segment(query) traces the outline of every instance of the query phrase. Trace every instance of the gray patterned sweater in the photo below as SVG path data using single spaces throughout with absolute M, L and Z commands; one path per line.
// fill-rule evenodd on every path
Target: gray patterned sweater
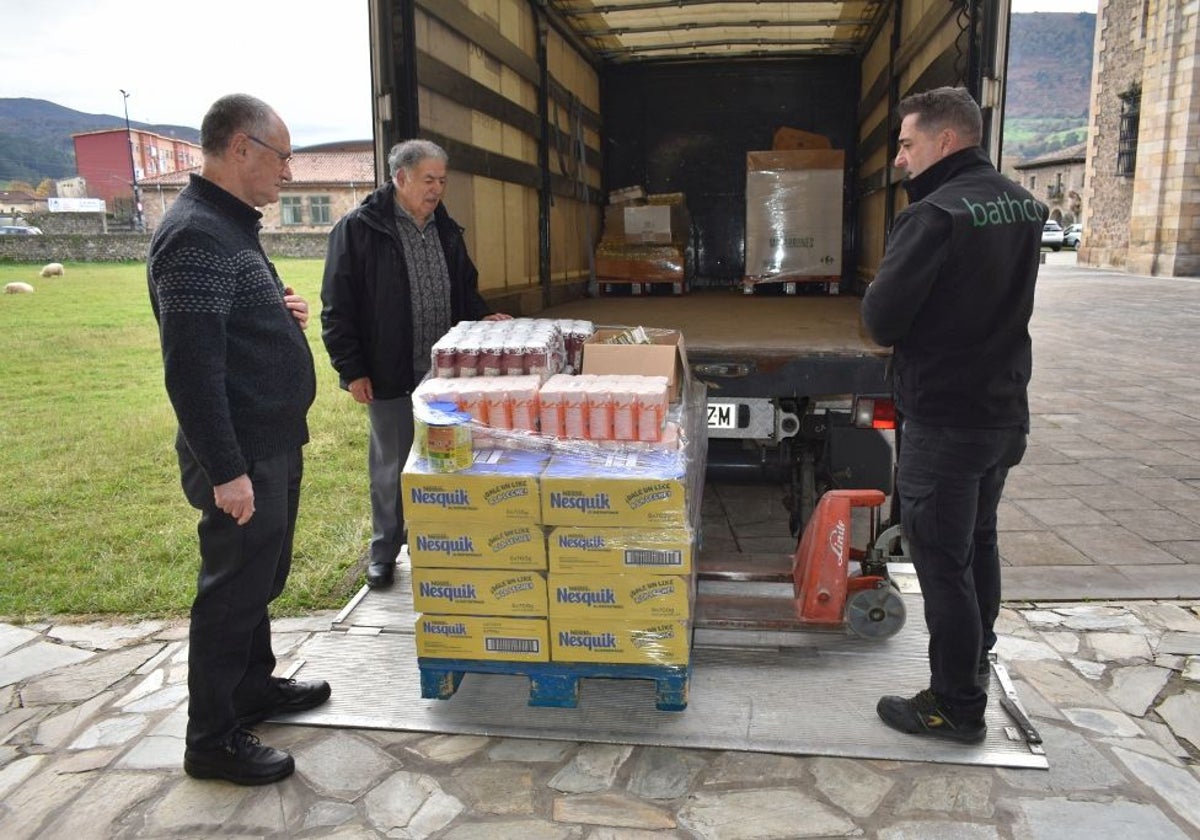
M 181 438 L 216 486 L 246 473 L 250 462 L 281 454 L 308 442 L 307 411 L 315 396 L 314 362 L 305 334 L 283 302 L 284 287 L 257 238 L 262 213 L 195 173 L 152 237 L 147 267 L 151 304 L 159 325 L 166 389 L 178 419 Z

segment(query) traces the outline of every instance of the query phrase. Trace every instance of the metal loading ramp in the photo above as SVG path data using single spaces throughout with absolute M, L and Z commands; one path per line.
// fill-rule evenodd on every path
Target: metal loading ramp
M 287 718 L 288 722 L 307 725 L 809 755 L 1047 769 L 1048 759 L 1038 746 L 1028 744 L 997 701 L 994 676 L 987 715 L 988 737 L 980 746 L 966 746 L 903 735 L 887 728 L 874 714 L 876 699 L 887 692 L 909 695 L 927 684 L 926 641 L 919 593 L 904 593 L 910 621 L 895 637 L 882 641 L 865 641 L 838 634 L 804 633 L 785 640 L 768 634 L 756 639 L 739 632 L 736 647 L 732 636 L 697 633 L 688 706 L 682 713 L 655 710 L 655 684 L 650 680 L 582 679 L 577 708 L 529 707 L 529 677 L 515 675 L 467 673 L 454 696 L 446 700 L 422 699 L 413 632 L 415 621 L 408 570 L 402 562 L 391 590 L 361 590 L 336 618 L 330 631 L 315 636 L 297 651 L 298 666 L 289 676 L 327 679 L 334 688 L 332 700 L 317 709 Z

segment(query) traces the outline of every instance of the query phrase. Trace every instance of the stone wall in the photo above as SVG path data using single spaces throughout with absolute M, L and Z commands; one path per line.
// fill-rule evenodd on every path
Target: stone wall
M 1141 81 L 1144 49 L 1141 37 L 1141 16 L 1142 0 L 1101 0 L 1098 13 L 1090 108 L 1091 118 L 1084 199 L 1083 234 L 1078 261 L 1095 266 L 1124 267 L 1128 248 L 1129 218 L 1133 189 L 1133 178 L 1116 174 L 1122 102 L 1118 95 Z M 1143 116 L 1149 103 L 1143 98 Z
M 1128 269 L 1134 273 L 1169 276 L 1200 276 L 1200 193 L 1196 190 L 1200 168 L 1200 91 L 1197 87 L 1196 63 L 1199 43 L 1200 3 L 1160 0 L 1149 3 L 1145 24 L 1142 104 L 1137 163 L 1129 222 Z
M 117 233 L 104 235 L 70 234 L 47 234 L 40 236 L 0 236 L 0 262 L 105 262 L 144 261 L 150 241 L 150 234 Z M 263 232 L 261 236 L 265 252 L 272 258 L 287 257 L 325 259 L 327 234 L 283 233 Z
M 1200 195 L 1195 188 L 1196 174 L 1200 169 L 1200 94 L 1195 71 L 1200 45 L 1200 9 L 1194 0 L 1101 0 L 1098 12 L 1096 50 L 1093 74 L 1083 238 L 1078 261 L 1092 266 L 1125 268 L 1133 273 L 1174 276 L 1200 276 Z M 1135 170 L 1132 176 L 1116 174 L 1122 104 L 1120 95 L 1136 84 L 1142 86 Z

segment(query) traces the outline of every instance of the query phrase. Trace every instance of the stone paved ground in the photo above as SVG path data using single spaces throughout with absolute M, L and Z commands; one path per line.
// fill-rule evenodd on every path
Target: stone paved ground
M 1003 511 L 1006 600 L 999 651 L 1046 742 L 1050 771 L 691 750 L 265 725 L 263 739 L 295 753 L 299 772 L 282 783 L 257 790 L 190 780 L 180 770 L 186 699 L 186 627 L 180 623 L 0 625 L 0 838 L 297 837 L 570 840 L 705 838 L 732 840 L 845 836 L 900 840 L 1090 840 L 1200 837 L 1200 431 L 1195 357 L 1200 325 L 1200 283 L 1081 270 L 1060 253 L 1043 270 L 1035 324 L 1034 425 L 1028 461 L 1015 471 Z M 276 639 L 282 664 L 314 633 L 327 632 L 332 614 L 276 621 Z

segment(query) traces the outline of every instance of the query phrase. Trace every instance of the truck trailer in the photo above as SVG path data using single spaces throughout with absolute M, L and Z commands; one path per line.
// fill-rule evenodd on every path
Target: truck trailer
M 1010 0 L 373 0 L 370 13 L 375 157 L 382 178 L 390 146 L 413 136 L 432 140 L 448 150 L 451 174 L 444 203 L 462 226 L 480 273 L 480 290 L 497 310 L 534 317 L 583 318 L 599 324 L 670 328 L 683 332 L 692 374 L 709 388 L 709 480 L 778 482 L 788 507 L 792 534 L 799 534 L 821 495 L 829 489 L 892 489 L 894 465 L 888 351 L 873 345 L 860 328 L 859 300 L 881 262 L 888 230 L 906 200 L 891 162 L 896 152 L 895 105 L 908 94 L 944 85 L 966 86 L 983 108 L 985 149 L 999 162 Z M 762 278 L 747 263 L 747 155 L 773 149 L 781 132 L 822 139 L 839 157 L 841 191 L 821 196 L 821 210 L 841 226 L 826 276 Z M 672 197 L 690 216 L 680 247 L 685 267 L 678 283 L 621 283 L 597 272 L 597 246 L 612 215 L 609 200 L 632 193 Z

